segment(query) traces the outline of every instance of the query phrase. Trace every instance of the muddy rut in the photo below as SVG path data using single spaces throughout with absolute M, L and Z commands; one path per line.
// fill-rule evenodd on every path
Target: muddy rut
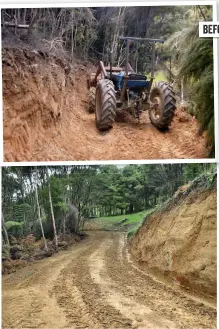
M 3 278 L 3 305 L 2 310 L 3 328 L 144 328 L 216 328 L 216 307 L 204 301 L 185 294 L 175 287 L 168 286 L 146 273 L 141 271 L 131 262 L 127 248 L 125 234 L 115 232 L 96 232 L 89 234 L 89 237 L 71 250 L 63 252 L 49 259 L 45 259 L 37 263 L 31 265 Z
M 198 134 L 199 128 L 196 119 L 178 109 L 170 129 L 165 133 L 158 130 L 151 124 L 147 113 L 143 114 L 139 123 L 137 119 L 126 116 L 118 120 L 110 131 L 102 133 L 96 129 L 95 120 L 95 114 L 88 114 L 88 96 L 87 79 L 91 70 L 88 65 L 80 63 L 71 67 L 62 60 L 34 52 L 18 49 L 3 49 L 3 90 L 4 148 L 4 161 L 57 161 L 80 160 L 112 160 L 173 159 L 204 158 L 208 156 L 208 152 L 205 146 L 205 137 Z

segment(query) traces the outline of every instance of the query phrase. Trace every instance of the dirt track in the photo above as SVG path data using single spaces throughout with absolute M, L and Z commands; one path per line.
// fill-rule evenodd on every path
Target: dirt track
M 3 307 L 2 312 L 3 328 L 110 328 L 216 328 L 216 308 L 203 301 L 187 296 L 179 291 L 177 287 L 169 287 L 137 269 L 129 260 L 124 234 L 115 232 L 97 232 L 90 234 L 88 238 L 72 249 L 24 268 L 13 274 L 3 277 Z
M 140 121 L 127 117 L 115 123 L 114 128 L 107 132 L 101 133 L 95 127 L 95 114 L 88 114 L 88 98 L 87 79 L 90 68 L 85 65 L 79 64 L 72 67 L 70 73 L 66 71 L 64 62 L 56 58 L 44 57 L 31 52 L 14 49 L 3 49 L 3 88 L 4 110 L 3 114 L 4 122 L 4 161 L 59 161 L 82 160 L 116 160 L 161 159 L 174 159 L 203 158 L 207 157 L 207 151 L 205 147 L 205 140 L 203 136 L 198 135 L 199 126 L 196 120 L 178 109 L 171 127 L 165 134 L 157 129 L 149 122 L 148 113 L 144 113 Z
M 52 133 L 48 132 L 42 137 L 31 156 L 30 161 L 44 161 L 48 160 L 52 161 L 67 160 L 127 160 L 162 159 L 172 159 L 205 158 L 207 153 L 204 145 L 205 143 L 204 138 L 198 135 L 198 126 L 196 122 L 179 122 L 177 116 L 175 119 L 170 130 L 164 133 L 157 130 L 150 122 L 147 113 L 143 115 L 139 124 L 137 120 L 127 118 L 125 122 L 116 122 L 113 128 L 107 132 L 98 132 L 95 126 L 95 115 L 86 113 L 87 105 L 85 101 L 82 105 L 77 108 L 72 108 L 72 114 L 65 120 L 64 116 L 60 127 Z M 75 115 L 77 119 L 76 123 Z

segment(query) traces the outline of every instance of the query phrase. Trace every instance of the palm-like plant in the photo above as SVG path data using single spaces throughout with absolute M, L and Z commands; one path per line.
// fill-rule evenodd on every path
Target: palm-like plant
M 178 75 L 179 77 L 184 79 L 191 88 L 190 98 L 196 105 L 195 114 L 200 124 L 201 132 L 207 131 L 207 145 L 209 148 L 210 156 L 214 156 L 214 92 L 213 69 L 213 43 L 212 38 L 199 38 L 198 31 L 198 24 L 194 25 L 177 33 L 171 38 L 172 50 L 174 46 L 177 55 Z

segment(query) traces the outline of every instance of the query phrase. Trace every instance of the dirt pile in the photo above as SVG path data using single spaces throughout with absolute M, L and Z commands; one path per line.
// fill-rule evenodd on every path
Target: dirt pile
M 149 269 L 153 272 L 164 275 L 171 279 L 181 287 L 203 293 L 214 298 L 216 294 L 216 220 L 217 216 L 216 193 L 216 174 L 211 173 L 203 176 L 197 179 L 183 188 L 179 189 L 172 199 L 168 202 L 160 209 L 144 220 L 143 224 L 138 230 L 131 240 L 131 253 L 133 257 L 140 265 L 144 269 Z
M 54 241 L 47 240 L 47 249 L 46 251 L 43 239 L 37 241 L 34 236 L 30 234 L 25 238 L 16 239 L 16 238 L 10 235 L 10 246 L 4 245 L 2 249 L 2 274 L 8 274 L 16 271 L 16 269 L 24 267 L 33 262 L 44 258 L 51 257 L 56 251 L 55 245 Z M 64 238 L 63 234 L 58 236 L 58 251 L 63 250 L 67 250 L 69 246 L 75 244 L 85 238 L 85 234 L 66 234 Z

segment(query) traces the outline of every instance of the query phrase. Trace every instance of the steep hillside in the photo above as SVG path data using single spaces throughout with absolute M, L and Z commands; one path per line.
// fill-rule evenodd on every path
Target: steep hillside
M 198 178 L 187 186 L 181 188 L 177 191 L 172 199 L 163 206 L 160 210 L 155 212 L 150 216 L 145 218 L 143 224 L 138 230 L 131 240 L 131 253 L 133 257 L 140 265 L 144 269 L 151 270 L 158 273 L 167 276 L 172 279 L 182 287 L 206 294 L 213 297 L 216 295 L 216 247 L 217 249 L 216 234 L 217 209 L 216 200 L 216 173 L 210 173 Z
M 5 161 L 16 161 L 39 160 L 37 153 L 45 154 L 43 148 L 47 144 L 49 149 L 46 150 L 47 156 L 42 155 L 41 160 L 56 160 L 57 158 L 67 159 L 64 154 L 64 150 L 56 144 L 52 146 L 49 142 L 59 135 L 59 132 L 63 125 L 69 128 L 69 118 L 71 115 L 74 119 L 75 131 L 68 131 L 68 135 L 76 132 L 77 115 L 76 110 L 85 101 L 87 101 L 86 75 L 87 69 L 86 65 L 75 62 L 73 66 L 68 60 L 50 55 L 41 51 L 17 48 L 4 48 L 2 52 L 3 72 L 4 130 L 4 155 Z M 79 144 L 79 133 L 75 133 L 74 145 Z M 68 141 L 62 136 L 62 141 L 64 145 L 68 145 Z

